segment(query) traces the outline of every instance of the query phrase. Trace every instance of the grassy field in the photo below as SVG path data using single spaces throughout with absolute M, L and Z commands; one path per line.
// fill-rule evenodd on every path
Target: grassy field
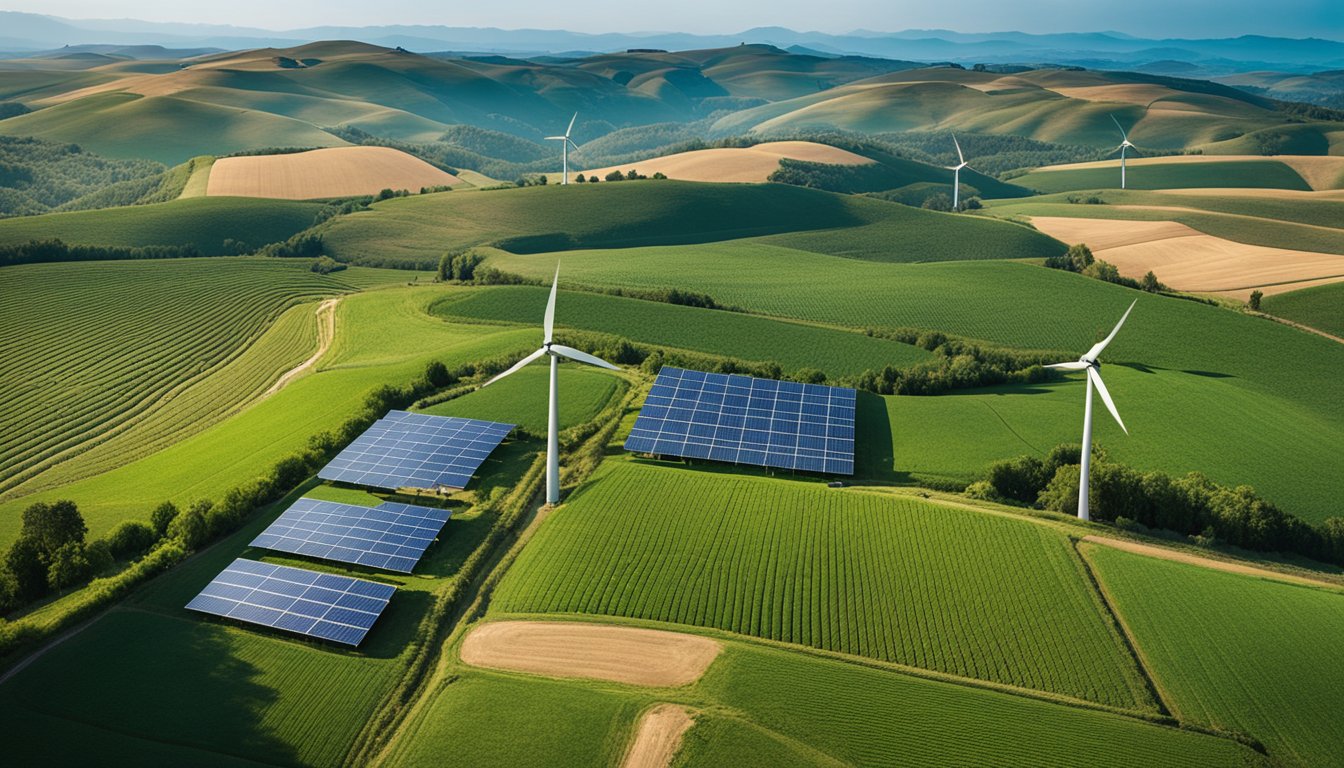
M 424 409 L 425 413 L 513 423 L 534 436 L 544 437 L 547 429 L 549 363 L 541 360 L 486 388 Z M 624 393 L 628 386 L 623 379 L 601 370 L 575 363 L 562 363 L 559 369 L 560 426 L 562 430 L 590 421 L 614 398 Z
M 967 258 L 1020 258 L 1048 255 L 1063 246 L 1035 231 L 969 217 L 938 214 L 867 198 L 849 197 L 787 185 L 730 185 L 668 181 L 648 181 L 628 183 L 535 187 L 459 195 L 442 194 L 393 199 L 376 204 L 370 212 L 335 219 L 320 228 L 329 251 L 338 258 L 356 263 L 370 258 L 436 262 L 443 250 L 489 244 L 520 254 L 581 248 L 609 248 L 701 243 L 786 233 L 813 232 L 813 236 L 793 235 L 770 241 L 810 250 L 884 261 L 924 261 Z M 620 217 L 592 216 L 594 210 L 620 210 Z
M 1276 195 L 1272 193 L 1225 195 L 1198 193 L 1178 193 L 1154 191 L 1118 190 L 1100 190 L 1097 195 L 1105 205 L 1073 205 L 1073 209 L 1083 211 L 1114 210 L 1114 206 L 1140 206 L 1189 208 L 1210 213 L 1215 213 L 1337 229 L 1344 229 L 1344 200 L 1333 198 Z M 1003 201 L 990 204 L 993 209 L 1018 205 L 1050 205 L 1067 204 L 1069 195 L 1063 194 L 1043 195 L 1026 201 Z
M 133 427 L 143 439 L 181 437 L 182 418 L 154 425 L 155 412 L 168 408 L 205 423 L 256 394 L 311 350 L 315 325 L 310 317 L 306 332 L 295 315 L 274 334 L 267 333 L 292 306 L 348 292 L 387 279 L 389 274 L 356 269 L 322 277 L 301 263 L 258 259 L 220 259 L 67 263 L 8 267 L 0 272 L 0 321 L 12 330 L 0 344 L 0 381 L 4 382 L 0 408 L 0 472 L 4 491 L 69 456 Z M 227 388 L 198 392 L 191 387 L 224 372 Z M 191 404 L 202 393 L 210 399 Z
M 1167 702 L 1181 718 L 1247 734 L 1263 742 L 1272 758 L 1281 765 L 1339 765 L 1344 728 L 1338 716 L 1344 701 L 1344 595 L 1153 559 L 1103 546 L 1089 546 L 1085 555 L 1095 564 L 1099 578 L 1133 635 Z
M 1339 336 L 1344 336 L 1344 284 L 1336 283 L 1298 290 L 1265 298 L 1261 306 L 1265 312 Z
M 125 519 L 146 519 L 153 506 L 168 498 L 186 504 L 198 498 L 216 498 L 226 490 L 265 472 L 276 460 L 304 447 L 312 434 L 337 427 L 358 411 L 367 393 L 384 384 L 405 384 L 422 375 L 429 361 L 439 360 L 451 366 L 508 353 L 524 353 L 535 346 L 535 330 L 503 329 L 445 323 L 427 314 L 426 307 L 449 289 L 423 287 L 373 291 L 346 296 L 337 309 L 337 337 L 315 371 L 297 379 L 271 397 L 180 442 L 111 471 L 25 496 L 0 501 L 0 541 L 9 542 L 18 531 L 20 510 L 34 501 L 65 497 L 76 501 L 95 537 Z M 392 277 L 405 279 L 406 273 L 390 272 Z
M 238 251 L 225 248 L 224 241 L 230 239 L 244 243 L 251 249 L 286 239 L 311 225 L 320 205 L 316 203 L 220 197 L 216 198 L 185 198 L 160 204 L 47 214 L 0 220 L 0 245 L 22 244 L 34 240 L 58 239 L 68 244 L 138 247 L 158 245 L 195 245 L 204 256 L 230 255 Z
M 719 311 L 568 290 L 559 301 L 558 326 L 619 335 L 636 342 L 721 355 L 744 361 L 777 361 L 787 373 L 806 368 L 820 369 L 832 377 L 856 374 L 888 364 L 905 366 L 930 358 L 928 353 L 916 347 L 848 331 L 790 323 L 734 312 Z M 433 311 L 442 317 L 533 325 L 544 312 L 547 290 L 538 287 L 514 286 L 478 290 L 434 305 Z
M 1261 161 L 1232 161 L 1129 166 L 1125 185 L 1130 189 L 1147 190 L 1191 188 L 1252 188 L 1310 190 L 1308 183 L 1294 170 L 1281 162 L 1268 159 Z M 1120 187 L 1120 169 L 1118 159 L 1112 168 L 1046 169 L 1034 171 L 1013 179 L 1013 183 L 1045 193 L 1114 188 Z
M 1138 671 L 1092 593 L 1064 536 L 1036 525 L 871 494 L 833 491 L 806 484 L 622 463 L 602 469 L 537 535 L 502 582 L 492 604 L 502 612 L 600 614 L 704 626 L 1060 694 L 1126 708 L 1153 708 Z

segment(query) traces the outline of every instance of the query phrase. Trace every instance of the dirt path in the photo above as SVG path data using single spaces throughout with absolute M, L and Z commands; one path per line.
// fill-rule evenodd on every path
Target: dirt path
M 1083 536 L 1082 541 L 1110 547 L 1142 555 L 1170 561 L 1184 563 L 1221 571 L 1317 587 L 1323 586 L 1333 589 L 1340 589 L 1340 585 L 1324 580 L 1319 580 L 1260 568 L 1244 564 L 1204 557 L 1165 547 L 1093 535 Z
M 683 735 L 693 724 L 693 719 L 685 709 L 675 704 L 664 703 L 656 705 L 645 713 L 638 723 L 636 737 L 622 763 L 622 768 L 666 768 L 675 756 L 681 745 Z
M 461 657 L 466 664 L 560 677 L 592 678 L 645 686 L 668 687 L 687 685 L 699 679 L 721 650 L 720 644 L 708 638 L 675 632 L 581 622 L 551 621 L 501 621 L 483 624 L 472 630 L 462 644 Z
M 264 393 L 257 399 L 264 400 L 280 390 L 294 379 L 313 367 L 328 350 L 334 338 L 335 330 L 335 309 L 340 301 L 340 297 L 323 301 L 316 310 L 316 315 L 318 319 L 318 348 L 312 356 L 299 365 L 286 372 Z

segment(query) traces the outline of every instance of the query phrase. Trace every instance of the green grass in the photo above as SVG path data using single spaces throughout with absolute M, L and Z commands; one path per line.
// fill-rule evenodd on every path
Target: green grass
M 36 240 L 60 240 L 68 244 L 137 247 L 195 245 L 202 255 L 215 256 L 237 253 L 225 248 L 224 241 L 230 239 L 244 243 L 252 249 L 283 240 L 311 225 L 320 204 L 294 201 L 262 200 L 248 198 L 198 197 L 148 205 L 46 214 L 0 220 L 0 245 L 14 245 Z
M 146 519 L 153 506 L 168 498 L 182 505 L 201 498 L 218 498 L 223 492 L 265 472 L 277 460 L 304 447 L 312 434 L 337 427 L 358 411 L 367 393 L 384 384 L 403 385 L 422 375 L 429 361 L 440 360 L 451 366 L 511 352 L 522 353 L 535 345 L 534 331 L 449 324 L 430 316 L 425 308 L 446 289 L 422 287 L 373 291 L 347 296 L 337 309 L 337 337 L 315 371 L 295 380 L 275 395 L 182 441 L 108 472 L 17 498 L 0 500 L 0 541 L 9 542 L 18 532 L 20 510 L 35 501 L 68 498 L 77 502 L 93 536 L 100 535 L 124 519 Z M 335 274 L 359 276 L 360 271 L 348 271 Z M 405 273 L 392 272 L 393 277 L 404 279 Z M 192 261 L 198 267 L 212 262 Z
M 1149 558 L 1101 546 L 1092 546 L 1085 553 L 1095 565 L 1101 581 L 1134 636 L 1169 705 L 1181 718 L 1248 734 L 1263 743 L 1277 763 L 1288 765 L 1338 765 L 1344 732 L 1338 714 L 1344 707 L 1344 595 Z
M 1138 671 L 1088 586 L 1067 539 L 1057 532 L 1028 523 L 873 494 L 829 490 L 806 484 L 623 463 L 604 469 L 547 522 L 501 583 L 492 604 L 500 612 L 613 615 L 708 627 L 915 666 L 1129 708 L 1152 708 Z
M 929 358 L 929 353 L 916 347 L 852 332 L 796 323 L 788 323 L 741 313 L 711 310 L 568 290 L 558 300 L 558 326 L 619 335 L 636 342 L 721 355 L 744 361 L 777 361 L 787 373 L 806 368 L 820 369 L 832 377 L 851 375 L 890 364 L 904 367 Z M 538 287 L 514 286 L 478 290 L 434 305 L 433 312 L 443 317 L 534 325 L 543 314 L 548 291 Z
M 1344 200 L 1336 199 L 1285 197 L 1268 193 L 1262 196 L 1236 195 L 1166 193 L 1158 191 L 1112 190 L 1098 190 L 1097 195 L 1106 205 L 1074 205 L 1072 209 L 1082 211 L 1106 211 L 1108 206 L 1164 206 L 1195 209 L 1204 212 L 1271 220 L 1275 222 L 1344 229 Z M 1050 205 L 1067 204 L 1069 195 L 1055 194 L 1034 198 L 1029 201 L 1008 201 L 991 203 L 992 209 L 1007 208 L 1017 205 Z
M 1332 283 L 1264 297 L 1261 307 L 1265 312 L 1339 336 L 1344 336 L 1344 283 Z
M 424 413 L 480 419 L 517 424 L 521 429 L 535 436 L 545 436 L 547 427 L 549 363 L 539 361 L 488 387 L 424 409 Z M 597 369 L 574 363 L 564 363 L 559 368 L 560 426 L 562 430 L 590 421 L 614 398 L 624 392 L 628 385 L 620 378 Z
M 1174 162 L 1170 164 L 1130 165 L 1127 171 L 1126 187 L 1130 189 L 1147 190 L 1191 188 L 1260 188 L 1310 191 L 1311 187 L 1296 171 L 1278 160 L 1267 159 L 1251 161 Z M 1120 171 L 1118 159 L 1113 167 L 1046 170 L 1033 171 L 1014 179 L 1014 183 L 1046 193 L 1114 188 L 1120 187 Z
M 5 381 L 0 399 L 0 473 L 6 490 L 70 456 L 131 428 L 147 441 L 182 436 L 183 420 L 209 423 L 269 385 L 283 369 L 300 361 L 313 346 L 315 322 L 284 313 L 299 304 L 356 290 L 361 280 L 383 278 L 358 272 L 322 276 L 309 271 L 303 263 L 257 259 L 221 259 L 67 263 L 8 267 L 0 272 L 0 323 L 13 330 L 0 345 L 0 380 Z M 190 389 L 219 373 L 226 388 Z M 288 318 L 276 335 L 267 333 L 283 315 Z M 166 423 L 156 423 L 157 412 L 172 412 Z M 137 451 L 141 446 L 122 445 L 123 450 Z
M 411 262 L 436 262 L 444 250 L 489 244 L 520 254 L 583 248 L 609 248 L 701 243 L 786 233 L 813 232 L 812 236 L 791 235 L 778 242 L 806 249 L 870 259 L 899 261 L 1046 256 L 1063 246 L 1038 232 L 971 217 L 944 215 L 867 198 L 849 197 L 787 185 L 733 185 L 664 181 L 535 187 L 466 195 L 434 195 L 392 199 L 375 205 L 372 211 L 335 219 L 320 229 L 329 252 L 341 260 L 396 259 Z M 594 215 L 602 211 L 620 211 L 620 216 Z

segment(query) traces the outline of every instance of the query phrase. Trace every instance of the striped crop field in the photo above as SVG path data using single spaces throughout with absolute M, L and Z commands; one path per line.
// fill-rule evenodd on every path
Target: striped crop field
M 1094 565 L 1101 583 L 1134 637 L 1170 709 L 1182 719 L 1248 735 L 1264 744 L 1271 758 L 1283 765 L 1319 766 L 1344 764 L 1344 723 L 1339 714 L 1344 711 L 1344 594 L 1216 571 L 1192 565 L 1158 560 L 1104 546 L 1083 545 L 1085 555 Z
M 620 462 L 608 466 L 543 526 L 500 585 L 493 607 L 501 612 L 601 614 L 703 626 L 1054 693 L 1126 708 L 1153 709 L 1142 679 L 1064 535 L 1044 526 L 875 494 L 831 490 L 807 484 Z
M 343 272 L 325 276 L 309 271 L 307 262 L 254 259 L 221 259 L 67 263 L 8 267 L 0 271 L 0 325 L 8 329 L 0 344 L 0 490 L 10 490 L 57 462 L 136 425 L 195 385 L 239 359 L 288 309 L 296 305 L 355 290 L 364 282 L 384 279 L 381 275 Z M 253 381 L 220 394 L 230 406 L 251 395 L 259 380 L 278 374 L 299 355 L 290 347 L 252 358 L 258 370 L 246 377 Z M 164 435 L 174 431 L 171 423 L 163 425 Z
M 852 375 L 887 365 L 906 366 L 930 358 L 929 353 L 917 347 L 849 331 L 781 321 L 737 312 L 720 311 L 585 292 L 566 292 L 559 300 L 558 324 L 562 327 L 616 334 L 637 342 L 726 356 L 739 360 L 778 363 L 787 373 L 806 368 L 820 369 L 831 377 Z M 475 291 L 463 298 L 434 304 L 433 311 L 443 317 L 533 324 L 543 314 L 548 291 L 532 286 L 510 286 Z

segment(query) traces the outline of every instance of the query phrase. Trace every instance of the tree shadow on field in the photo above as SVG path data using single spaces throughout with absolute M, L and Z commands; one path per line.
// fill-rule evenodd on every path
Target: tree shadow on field
M 891 421 L 887 401 L 880 395 L 860 390 L 856 395 L 855 477 L 905 484 L 913 482 L 909 473 L 898 471 L 894 465 L 894 445 Z
M 262 715 L 278 700 L 279 692 L 257 681 L 262 670 L 238 654 L 238 644 L 220 619 L 185 620 L 151 612 L 116 610 L 78 637 L 56 649 L 12 681 L 11 694 L 36 710 L 161 743 L 185 745 L 273 764 L 293 765 L 299 761 L 292 747 L 261 727 Z M 105 756 L 89 754 L 83 764 L 99 765 Z M 43 738 L 42 734 L 22 734 L 26 738 Z

